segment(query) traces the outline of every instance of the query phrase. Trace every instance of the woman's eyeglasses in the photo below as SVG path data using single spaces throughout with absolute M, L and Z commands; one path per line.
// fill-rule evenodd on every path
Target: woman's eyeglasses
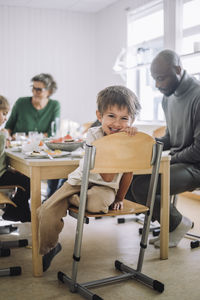
M 32 90 L 40 93 L 48 89 L 45 88 L 37 88 L 33 86 L 31 86 Z

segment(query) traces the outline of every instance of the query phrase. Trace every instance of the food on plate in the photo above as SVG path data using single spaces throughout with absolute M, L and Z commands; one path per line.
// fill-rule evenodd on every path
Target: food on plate
M 41 140 L 39 144 L 39 146 L 44 146 L 44 142 Z
M 62 151 L 60 150 L 51 150 L 47 149 L 49 150 L 35 151 L 33 151 L 29 154 L 32 156 L 44 156 L 48 154 L 52 156 L 56 156 L 62 154 Z
M 53 143 L 59 143 L 66 142 L 70 142 L 74 141 L 70 135 L 68 133 L 66 136 L 51 140 L 50 142 Z
M 48 154 L 53 156 L 54 155 L 58 155 L 62 153 L 62 151 L 58 149 L 54 150 L 55 151 L 51 150 L 47 149 L 49 150 L 45 150 L 46 154 L 47 152 Z

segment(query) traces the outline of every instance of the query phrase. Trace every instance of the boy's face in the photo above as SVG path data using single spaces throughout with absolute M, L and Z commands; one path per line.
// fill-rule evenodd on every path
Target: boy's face
M 8 110 L 0 110 L 0 125 L 2 125 L 7 119 Z
M 126 128 L 131 126 L 132 122 L 132 120 L 130 116 L 129 117 L 128 109 L 125 107 L 120 108 L 116 105 L 112 106 L 111 106 L 101 115 L 99 111 L 96 112 L 96 114 L 98 119 L 101 123 L 102 124 L 102 128 L 105 134 L 108 135 L 121 131 L 122 131 Z

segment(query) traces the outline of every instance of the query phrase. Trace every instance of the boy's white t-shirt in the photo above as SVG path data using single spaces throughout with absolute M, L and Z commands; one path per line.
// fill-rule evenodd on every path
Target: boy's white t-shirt
M 113 181 L 109 182 L 104 181 L 100 174 L 96 174 L 90 173 L 89 178 L 89 182 L 92 183 L 99 185 L 109 186 L 110 187 L 117 190 L 119 188 L 119 184 L 122 176 L 123 175 L 122 173 L 118 174 L 115 175 Z M 78 168 L 68 175 L 68 179 L 67 182 L 72 185 L 81 185 L 81 181 L 83 168 L 83 159 L 81 159 Z M 94 140 L 101 138 L 104 136 L 103 131 L 101 126 L 97 126 L 99 127 L 93 127 L 88 130 L 87 134 L 86 143 L 89 145 L 91 145 Z

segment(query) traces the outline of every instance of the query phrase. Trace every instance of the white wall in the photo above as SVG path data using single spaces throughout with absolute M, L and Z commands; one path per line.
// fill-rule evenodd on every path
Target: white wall
M 30 79 L 35 75 L 42 72 L 48 72 L 53 75 L 58 84 L 58 90 L 52 98 L 60 100 L 62 108 L 62 118 L 68 118 L 81 124 L 95 119 L 96 101 L 96 95 L 99 90 L 113 84 L 125 84 L 119 75 L 114 74 L 112 68 L 116 58 L 122 47 L 126 47 L 126 37 L 127 25 L 126 20 L 127 8 L 132 9 L 150 2 L 147 0 L 121 0 L 96 14 L 89 14 L 73 13 L 60 10 L 18 7 L 4 7 L 0 6 L 0 39 L 1 43 L 0 52 L 0 64 L 1 68 L 0 77 L 0 94 L 7 96 L 12 105 L 18 97 L 31 95 L 30 84 Z
M 112 69 L 118 54 L 120 53 L 121 49 L 126 47 L 127 39 L 127 12 L 140 6 L 150 3 L 150 0 L 121 0 L 110 6 L 104 10 L 99 13 L 97 18 L 96 41 L 96 52 L 97 58 L 96 62 L 97 78 L 97 90 L 101 89 L 108 85 L 117 84 L 125 84 L 120 75 L 116 75 Z
M 58 84 L 58 90 L 52 98 L 60 100 L 62 108 L 62 117 L 68 118 L 82 123 L 95 118 L 95 110 L 96 106 L 95 101 L 96 94 L 95 85 L 95 36 L 94 15 L 90 14 L 69 13 L 64 11 L 43 9 L 7 7 L 0 6 L 0 64 L 1 68 L 0 77 L 0 93 L 6 96 L 12 104 L 21 96 L 28 96 L 32 94 L 30 88 L 30 79 L 35 75 L 42 72 L 48 72 L 53 75 Z
M 152 1 L 148 0 L 122 0 L 117 2 L 111 6 L 102 11 L 98 14 L 96 27 L 96 55 L 97 57 L 96 62 L 97 78 L 96 76 L 97 86 L 97 90 L 100 90 L 106 86 L 111 85 L 119 84 L 126 85 L 125 81 L 122 79 L 120 75 L 115 74 L 112 68 L 114 64 L 118 54 L 120 53 L 121 49 L 126 47 L 127 39 L 127 15 L 128 11 L 135 9 L 141 6 L 149 4 Z M 147 133 L 152 134 L 154 130 L 162 125 L 157 124 L 141 124 L 137 123 L 138 129 Z

